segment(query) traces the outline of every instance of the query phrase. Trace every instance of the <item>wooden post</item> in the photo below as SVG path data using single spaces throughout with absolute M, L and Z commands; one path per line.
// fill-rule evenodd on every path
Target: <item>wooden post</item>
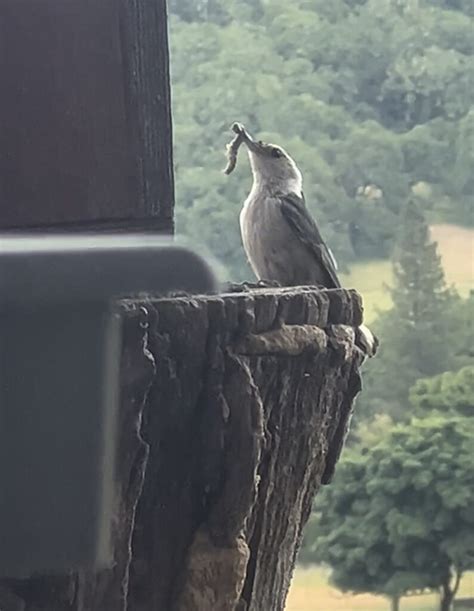
M 210 296 L 123 302 L 124 336 L 121 376 L 120 429 L 114 519 L 114 566 L 101 572 L 3 582 L 2 611 L 188 611 L 283 611 L 304 526 L 314 497 L 341 446 L 354 399 L 360 388 L 359 367 L 361 354 L 354 344 L 354 328 L 362 320 L 358 294 L 342 290 L 324 292 L 300 288 Z

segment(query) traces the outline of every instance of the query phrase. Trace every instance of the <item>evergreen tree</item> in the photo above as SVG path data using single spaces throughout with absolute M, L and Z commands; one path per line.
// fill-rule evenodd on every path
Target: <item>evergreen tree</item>
M 454 345 L 456 350 L 455 355 L 457 362 L 457 367 L 469 366 L 474 364 L 474 321 L 473 317 L 474 307 L 474 292 L 472 289 L 467 298 L 459 301 L 455 308 L 454 315 L 456 319 L 454 334 Z
M 435 411 L 445 413 L 451 412 L 470 417 L 474 416 L 474 365 L 462 367 L 459 371 L 451 372 L 445 372 L 431 378 L 421 379 L 410 389 L 410 403 L 418 410 L 420 414 L 432 413 Z
M 456 294 L 447 287 L 436 245 L 430 239 L 428 226 L 417 200 L 410 200 L 403 211 L 399 233 L 393 256 L 394 283 L 390 291 L 394 305 L 390 311 L 380 316 L 376 325 L 381 342 L 380 352 L 367 371 L 365 392 L 362 397 L 362 408 L 365 413 L 388 413 L 394 420 L 409 416 L 401 406 L 407 405 L 408 391 L 418 379 L 432 376 L 452 368 L 455 361 L 453 341 L 454 310 L 459 300 Z

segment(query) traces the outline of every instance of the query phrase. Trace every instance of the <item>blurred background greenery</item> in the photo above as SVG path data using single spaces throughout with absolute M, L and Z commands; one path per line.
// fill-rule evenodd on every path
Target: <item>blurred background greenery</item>
M 239 119 L 256 137 L 283 145 L 302 168 L 306 200 L 338 262 L 344 284 L 358 289 L 364 298 L 367 319 L 382 341 L 379 356 L 364 367 L 364 391 L 358 400 L 351 435 L 333 483 L 317 497 L 287 605 L 290 611 L 373 609 L 450 610 L 453 597 L 474 597 L 474 436 L 473 231 L 474 155 L 474 0 L 170 0 L 177 231 L 204 245 L 219 263 L 222 279 L 252 280 L 239 239 L 238 213 L 252 183 L 248 162 L 242 153 L 236 171 L 228 178 L 221 172 L 230 123 Z

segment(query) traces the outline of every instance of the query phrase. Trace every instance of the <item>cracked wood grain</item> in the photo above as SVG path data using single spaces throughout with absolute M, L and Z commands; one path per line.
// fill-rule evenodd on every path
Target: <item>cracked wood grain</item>
M 320 291 L 312 288 L 296 289 L 262 289 L 198 298 L 159 299 L 153 302 L 157 321 L 151 334 L 150 347 L 157 364 L 157 375 L 150 393 L 144 435 L 150 445 L 150 459 L 144 490 L 139 505 L 133 547 L 129 609 L 135 611 L 159 610 L 224 611 L 238 609 L 277 611 L 283 609 L 301 539 L 315 493 L 323 481 L 329 480 L 341 450 L 358 385 L 353 383 L 361 357 L 354 343 L 354 328 L 362 322 L 362 310 L 359 296 L 353 291 Z M 256 410 L 255 405 L 260 405 L 262 434 L 257 451 L 251 443 L 259 429 L 240 426 Z

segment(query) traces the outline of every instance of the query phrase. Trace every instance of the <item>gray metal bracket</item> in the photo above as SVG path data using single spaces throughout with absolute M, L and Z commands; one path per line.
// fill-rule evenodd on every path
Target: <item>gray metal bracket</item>
M 57 572 L 108 565 L 109 544 L 121 343 L 120 321 L 112 306 L 118 298 L 145 292 L 156 295 L 177 291 L 200 293 L 215 291 L 216 284 L 213 272 L 203 259 L 190 249 L 165 239 L 149 236 L 43 235 L 0 235 L 0 577 L 23 577 L 32 573 Z

